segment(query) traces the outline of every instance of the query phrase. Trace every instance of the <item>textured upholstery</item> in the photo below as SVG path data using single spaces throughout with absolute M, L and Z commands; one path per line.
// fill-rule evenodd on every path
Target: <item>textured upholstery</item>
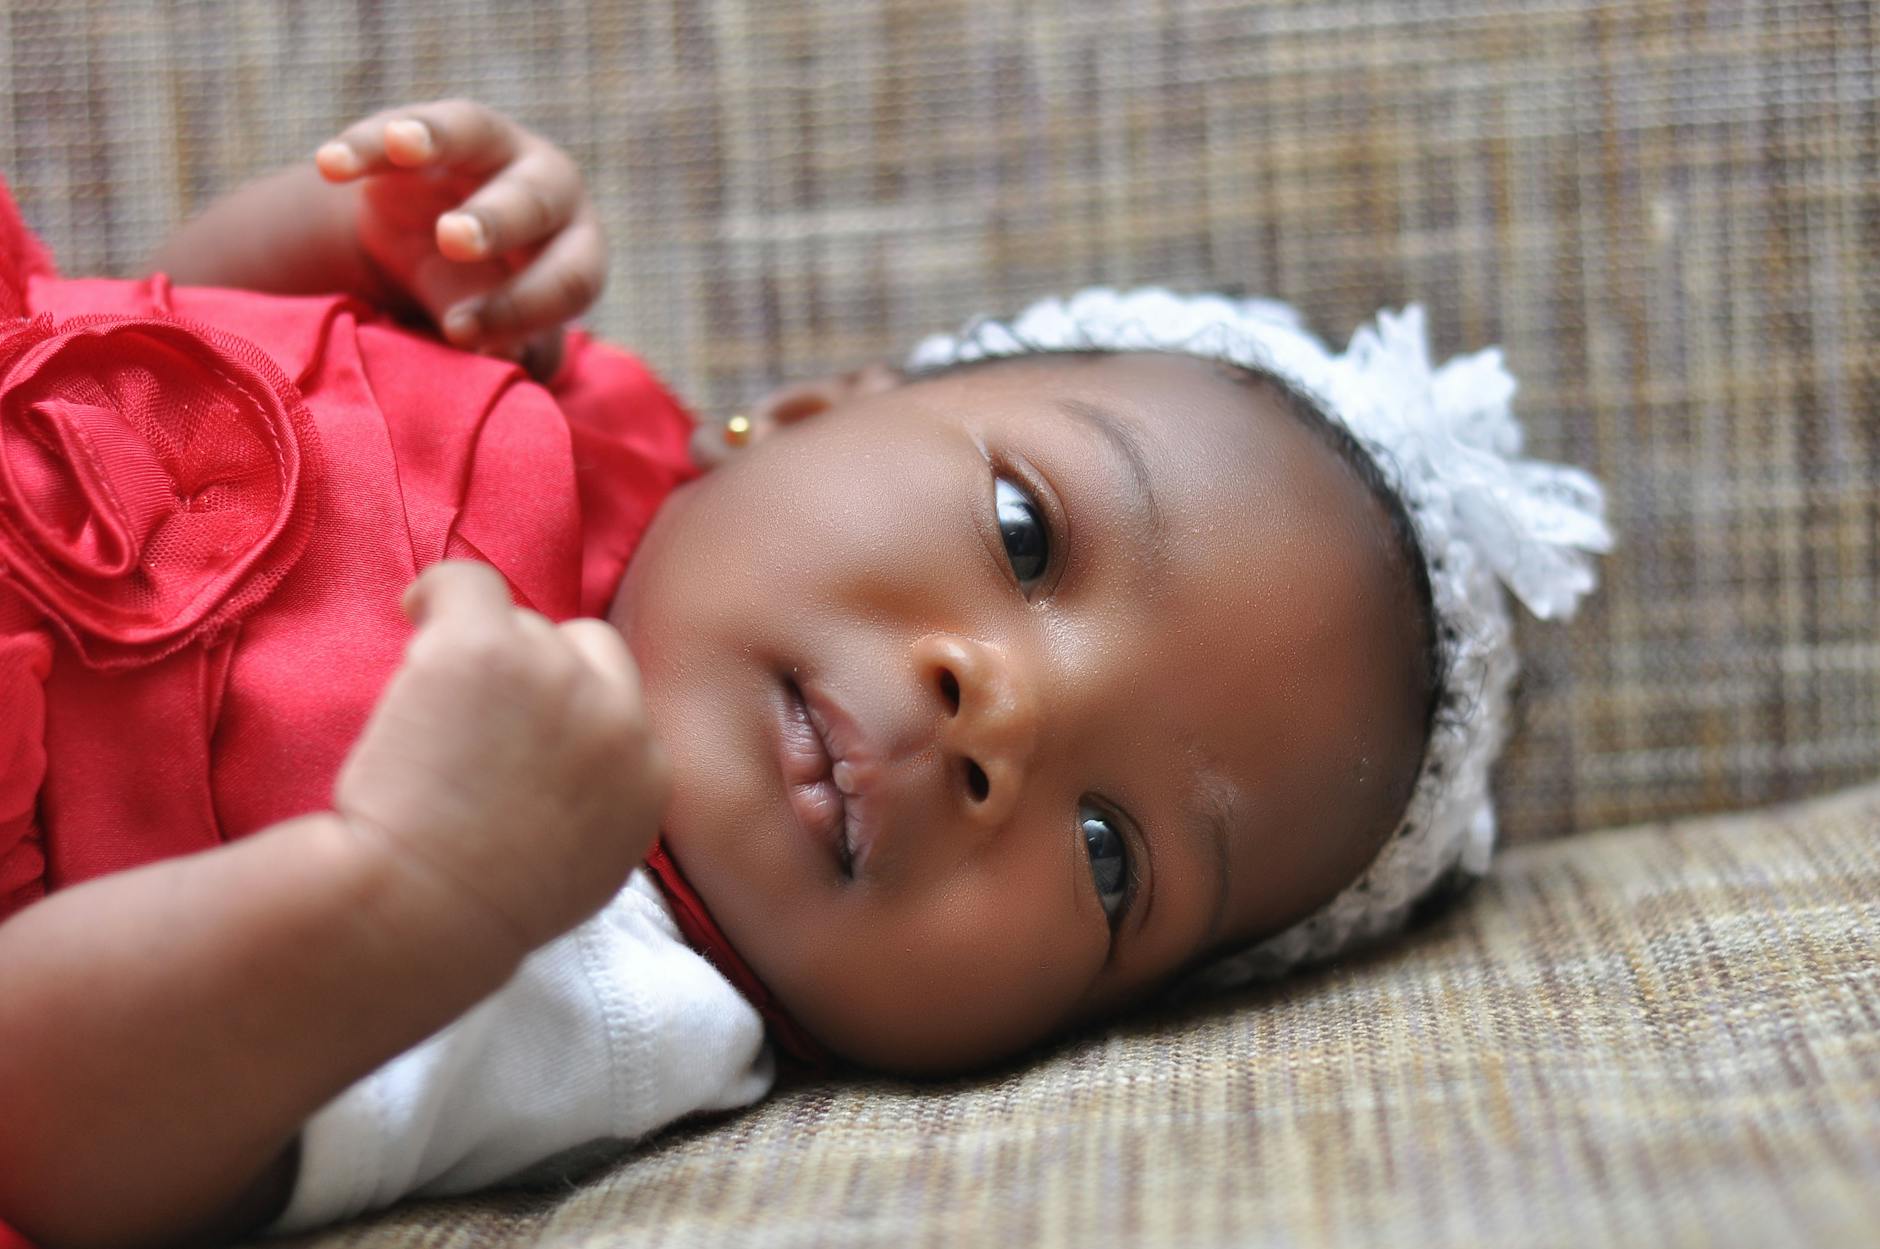
M 1135 1021 L 1004 1074 L 932 1088 L 857 1082 L 800 1087 L 722 1125 L 676 1131 L 572 1193 L 421 1204 L 304 1243 L 310 1247 L 739 1246 L 1226 1246 L 1435 1245 L 1872 1246 L 1880 1215 L 1880 784 L 1794 808 L 1553 840 L 1511 850 L 1471 900 L 1392 951 L 1177 1017 Z
M 1571 628 L 1527 629 L 1523 726 L 1500 785 L 1510 852 L 1467 904 L 1400 949 L 1186 1016 L 1136 1021 L 1007 1073 L 935 1089 L 853 1083 L 803 1087 L 729 1123 L 674 1132 L 576 1191 L 414 1207 L 309 1243 L 378 1246 L 1550 1243 L 1867 1245 L 1880 1236 L 1880 788 L 1797 807 L 1544 841 L 1559 832 L 1742 809 L 1857 784 L 1880 773 L 1880 17 L 1871 3 L 1816 0 L 809 0 L 251 3 L 13 0 L 0 7 L 0 166 L 68 272 L 129 272 L 175 222 L 247 175 L 304 155 L 347 119 L 400 100 L 466 93 L 517 113 L 572 148 L 614 229 L 611 283 L 597 326 L 650 357 L 705 412 L 731 411 L 779 380 L 898 353 L 920 333 L 1091 281 L 1228 287 L 1291 299 L 1334 339 L 1381 305 L 1425 301 L 1441 353 L 1504 344 L 1536 452 L 1585 464 L 1609 483 L 1621 550 L 1605 563 L 1603 591 Z

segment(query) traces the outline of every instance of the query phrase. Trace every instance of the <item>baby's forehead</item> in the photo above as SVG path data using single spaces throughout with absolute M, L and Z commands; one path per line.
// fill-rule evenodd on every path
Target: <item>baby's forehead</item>
M 1171 352 L 1061 353 L 1012 358 L 981 375 L 1041 406 L 1083 405 L 1114 418 L 1172 483 L 1220 508 L 1259 508 L 1268 519 L 1282 519 L 1280 504 L 1320 517 L 1370 515 L 1376 508 L 1342 457 L 1312 425 L 1325 419 L 1311 415 L 1312 402 L 1271 377 L 1223 361 Z
M 956 388 L 979 399 L 1014 403 L 1012 414 L 1029 418 L 1074 404 L 1116 418 L 1141 447 L 1163 447 L 1173 467 L 1199 456 L 1211 470 L 1206 476 L 1244 475 L 1279 457 L 1312 456 L 1320 451 L 1291 414 L 1285 391 L 1266 377 L 1221 361 L 1173 352 L 1109 352 L 1056 351 L 972 361 L 915 378 L 917 384 Z
M 1144 386 L 1200 394 L 1203 390 L 1216 389 L 1223 402 L 1233 389 L 1256 393 L 1265 389 L 1263 376 L 1225 361 L 1178 352 L 1164 351 L 1055 350 L 1016 355 L 988 357 L 955 364 L 916 377 L 920 381 L 956 381 L 1018 387 L 1039 392 L 1078 392 L 1092 387 Z
M 1269 792 L 1294 825 L 1324 829 L 1334 843 L 1364 842 L 1366 837 L 1336 830 L 1348 821 L 1371 829 L 1381 817 L 1353 795 L 1400 788 L 1401 745 L 1415 738 L 1416 709 L 1398 696 L 1413 662 L 1412 631 L 1404 626 L 1399 562 L 1388 518 L 1369 488 L 1283 386 L 1230 366 L 1161 352 L 1066 362 L 1031 379 L 1056 401 L 1099 397 L 1140 441 L 1169 509 L 1175 548 L 1193 556 L 1170 561 L 1181 583 L 1163 627 L 1170 638 L 1169 662 L 1153 665 L 1170 707 L 1189 723 L 1171 727 L 1204 739 L 1203 753 L 1244 763 L 1288 756 L 1283 795 Z M 1255 841 L 1265 841 L 1273 823 L 1254 819 Z

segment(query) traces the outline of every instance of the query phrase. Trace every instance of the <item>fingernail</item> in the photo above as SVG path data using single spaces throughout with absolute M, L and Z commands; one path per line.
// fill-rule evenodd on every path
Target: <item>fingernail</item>
M 466 212 L 455 211 L 444 214 L 439 220 L 439 227 L 456 235 L 457 243 L 462 250 L 481 257 L 487 249 L 488 243 L 486 232 L 480 219 Z
M 361 165 L 358 155 L 345 143 L 335 140 L 324 144 L 315 152 L 315 162 L 319 169 L 328 176 L 345 177 L 358 173 Z
M 474 337 L 477 331 L 479 322 L 477 305 L 473 302 L 466 302 L 448 310 L 442 322 L 442 328 L 446 337 L 452 341 L 460 344 Z
M 423 122 L 412 119 L 400 119 L 386 124 L 386 139 L 396 141 L 405 151 L 401 154 L 410 160 L 421 161 L 427 160 L 434 154 L 435 146 L 429 129 Z

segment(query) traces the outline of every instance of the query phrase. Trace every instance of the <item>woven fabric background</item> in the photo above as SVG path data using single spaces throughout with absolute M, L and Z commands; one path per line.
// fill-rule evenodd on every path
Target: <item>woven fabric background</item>
M 1286 297 L 1339 340 L 1381 305 L 1425 301 L 1442 353 L 1505 344 L 1537 453 L 1586 464 L 1608 482 L 1622 551 L 1606 563 L 1604 592 L 1570 629 L 1526 629 L 1525 728 L 1502 774 L 1508 839 L 1818 792 L 1880 771 L 1880 384 L 1880 73 L 1875 5 L 1821 0 L 1254 0 L 692 0 L 217 3 L 12 0 L 0 8 L 0 164 L 69 272 L 130 272 L 173 224 L 246 176 L 306 155 L 344 121 L 392 102 L 467 93 L 514 112 L 569 146 L 586 168 L 616 241 L 601 329 L 642 351 L 706 412 L 728 412 L 778 380 L 899 353 L 919 334 L 1086 282 L 1222 286 Z
M 1131 1022 L 1013 1072 L 931 1089 L 885 1082 L 811 1086 L 783 1094 L 727 1124 L 672 1132 L 578 1191 L 416 1205 L 277 1249 L 518 1249 L 522 1247 L 1035 1246 L 1058 1249 L 1116 1246 L 1626 1246 L 1866 1249 L 1880 1226 L 1880 878 L 1880 785 L 1799 808 L 1566 839 L 1512 850 L 1471 902 L 1402 947 L 1181 1019 Z

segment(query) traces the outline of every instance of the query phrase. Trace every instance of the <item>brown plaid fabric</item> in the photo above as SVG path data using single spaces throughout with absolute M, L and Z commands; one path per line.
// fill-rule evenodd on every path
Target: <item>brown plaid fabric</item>
M 498 4 L 394 0 L 299 4 L 12 0 L 0 12 L 0 164 L 69 272 L 130 272 L 174 223 L 247 175 L 305 155 L 343 122 L 392 102 L 467 93 L 516 113 L 567 144 L 585 167 L 614 231 L 612 282 L 598 326 L 651 358 L 708 414 L 732 411 L 778 380 L 900 353 L 921 333 L 1089 282 L 1235 288 L 1289 298 L 1337 340 L 1380 306 L 1425 301 L 1441 353 L 1504 344 L 1537 453 L 1585 464 L 1608 482 L 1622 551 L 1605 564 L 1604 591 L 1574 626 L 1526 629 L 1525 726 L 1502 771 L 1508 839 L 1815 793 L 1880 771 L 1880 428 L 1875 340 L 1880 329 L 1880 94 L 1874 5 L 1820 0 L 1403 0 L 1361 4 L 1202 0 L 861 0 Z
M 1178 1017 L 1140 1020 L 1076 1042 L 1017 1070 L 928 1089 L 893 1082 L 818 1084 L 783 1093 L 740 1119 L 671 1133 L 575 1191 L 413 1205 L 282 1249 L 693 1246 L 1196 1246 L 1473 1245 L 1872 1246 L 1880 1222 L 1880 784 L 1796 808 L 1550 841 L 1511 850 L 1472 900 L 1396 949 Z
M 1525 725 L 1501 772 L 1508 840 L 1818 793 L 1880 771 L 1880 280 L 1880 14 L 1865 0 L 1326 0 L 686 0 L 142 4 L 124 0 L 13 0 L 0 7 L 0 166 L 68 272 L 130 272 L 174 223 L 247 175 L 305 155 L 343 122 L 392 102 L 466 93 L 517 114 L 571 148 L 614 228 L 611 285 L 598 327 L 650 357 L 708 414 L 743 406 L 773 382 L 902 352 L 919 334 L 1091 282 L 1230 288 L 1291 299 L 1336 340 L 1382 305 L 1427 303 L 1439 353 L 1504 345 L 1537 454 L 1584 464 L 1608 482 L 1621 543 L 1599 597 L 1571 628 L 1526 628 Z M 871 1082 L 805 1086 L 725 1124 L 675 1131 L 578 1190 L 413 1207 L 300 1244 L 337 1246 L 1554 1244 L 1872 1245 L 1880 1235 L 1880 787 L 1799 808 L 1515 848 L 1471 903 L 1395 950 L 1185 1016 L 1135 1022 L 1000 1075 L 933 1088 Z

